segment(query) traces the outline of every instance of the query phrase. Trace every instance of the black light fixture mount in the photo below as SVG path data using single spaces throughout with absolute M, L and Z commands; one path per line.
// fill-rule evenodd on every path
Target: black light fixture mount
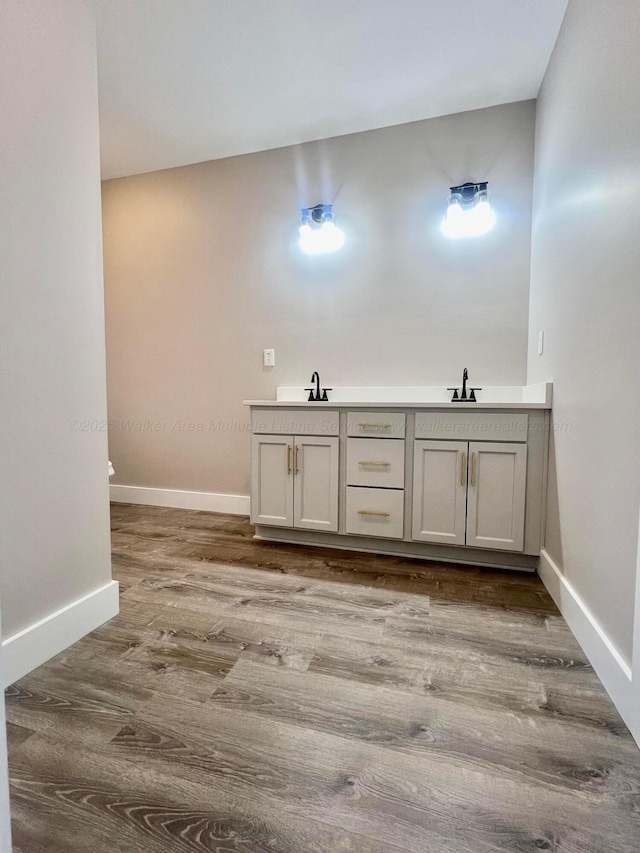
M 464 207 L 468 207 L 473 206 L 487 194 L 488 181 L 475 183 L 471 182 L 467 182 L 461 185 L 450 187 L 450 202 L 454 196 L 458 196 L 457 201 Z M 483 196 L 480 195 L 482 192 Z

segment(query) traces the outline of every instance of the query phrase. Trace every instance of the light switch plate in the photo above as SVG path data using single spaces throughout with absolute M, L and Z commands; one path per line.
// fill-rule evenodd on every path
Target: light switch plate
M 271 367 L 275 366 L 275 349 L 264 349 L 263 354 L 263 362 L 265 367 Z
M 538 354 L 540 357 L 543 353 L 544 349 L 544 330 L 540 330 L 538 334 Z

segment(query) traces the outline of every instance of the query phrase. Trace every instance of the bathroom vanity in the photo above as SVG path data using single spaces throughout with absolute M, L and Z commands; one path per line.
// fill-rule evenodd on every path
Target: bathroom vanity
M 533 571 L 543 542 L 547 460 L 552 387 L 547 382 L 536 386 L 483 388 L 475 402 L 451 402 L 446 388 L 335 388 L 328 402 L 308 402 L 306 388 L 279 388 L 276 401 L 245 401 L 251 411 L 252 439 L 251 512 L 257 539 L 322 546 Z

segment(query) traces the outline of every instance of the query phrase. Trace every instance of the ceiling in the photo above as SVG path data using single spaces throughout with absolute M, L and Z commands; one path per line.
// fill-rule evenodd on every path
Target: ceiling
M 267 149 L 536 97 L 567 5 L 565 0 L 99 0 L 98 45 L 101 135 L 103 178 L 117 177 Z

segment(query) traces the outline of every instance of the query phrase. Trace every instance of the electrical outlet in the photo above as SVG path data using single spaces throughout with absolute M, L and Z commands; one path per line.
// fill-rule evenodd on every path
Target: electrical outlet
M 540 357 L 543 353 L 544 349 L 544 330 L 540 330 L 538 334 L 538 354 Z
M 264 349 L 263 354 L 263 363 L 265 367 L 271 367 L 275 366 L 275 349 Z

